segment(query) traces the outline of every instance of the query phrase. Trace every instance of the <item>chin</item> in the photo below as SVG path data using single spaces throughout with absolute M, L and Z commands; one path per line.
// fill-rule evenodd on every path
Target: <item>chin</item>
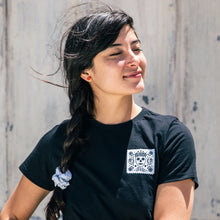
M 144 88 L 142 89 L 137 91 L 132 94 L 137 94 L 143 92 Z
M 133 94 L 140 93 L 144 90 L 144 83 L 142 82 L 140 83 L 136 86 L 134 90 L 135 90 L 135 93 Z
M 144 86 L 140 86 L 136 87 L 133 91 L 132 94 L 135 94 L 143 92 L 144 88 Z

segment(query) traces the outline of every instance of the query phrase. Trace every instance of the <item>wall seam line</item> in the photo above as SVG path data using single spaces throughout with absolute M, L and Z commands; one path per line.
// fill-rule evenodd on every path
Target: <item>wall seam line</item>
M 8 32 L 8 1 L 6 0 L 4 0 L 4 18 L 5 22 L 4 26 L 5 30 L 4 32 L 5 36 L 5 71 L 6 75 L 5 88 L 6 100 L 5 98 L 6 118 L 6 129 L 5 133 L 6 139 L 6 147 L 5 145 L 6 151 L 6 173 L 7 193 L 7 197 L 9 197 L 9 176 L 8 178 L 9 170 L 9 164 L 8 158 L 9 158 L 8 154 L 9 140 L 8 142 L 9 124 L 9 102 L 8 96 L 9 94 L 9 55 Z

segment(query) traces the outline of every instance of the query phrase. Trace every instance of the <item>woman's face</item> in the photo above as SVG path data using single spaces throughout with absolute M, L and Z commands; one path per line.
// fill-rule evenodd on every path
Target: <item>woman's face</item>
M 89 82 L 93 90 L 95 96 L 99 97 L 105 95 L 117 95 L 121 96 L 134 94 L 143 91 L 144 87 L 144 81 L 146 64 L 146 60 L 141 48 L 140 42 L 132 28 L 131 29 L 129 25 L 125 25 L 121 30 L 115 42 L 109 47 L 96 55 L 93 60 L 93 67 L 90 69 L 86 69 L 82 75 L 80 76 Z M 92 79 L 87 80 L 88 75 Z

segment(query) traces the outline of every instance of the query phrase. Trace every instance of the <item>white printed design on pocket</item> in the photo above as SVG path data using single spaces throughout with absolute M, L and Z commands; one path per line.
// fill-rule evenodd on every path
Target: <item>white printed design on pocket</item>
M 153 149 L 131 149 L 127 150 L 127 173 L 134 174 L 154 174 L 155 164 L 155 150 Z

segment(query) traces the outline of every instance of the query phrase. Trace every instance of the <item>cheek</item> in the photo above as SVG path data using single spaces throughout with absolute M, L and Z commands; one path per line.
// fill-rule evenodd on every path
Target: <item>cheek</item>
M 144 55 L 142 55 L 141 60 L 141 64 L 143 69 L 146 69 L 147 61 Z
M 118 57 L 119 58 L 112 59 L 105 63 L 106 64 L 106 68 L 107 70 L 123 68 L 124 64 L 125 64 L 125 60 Z
M 140 60 L 140 66 L 143 71 L 143 77 L 144 79 L 146 74 L 146 70 L 147 62 L 145 56 L 143 55 Z

